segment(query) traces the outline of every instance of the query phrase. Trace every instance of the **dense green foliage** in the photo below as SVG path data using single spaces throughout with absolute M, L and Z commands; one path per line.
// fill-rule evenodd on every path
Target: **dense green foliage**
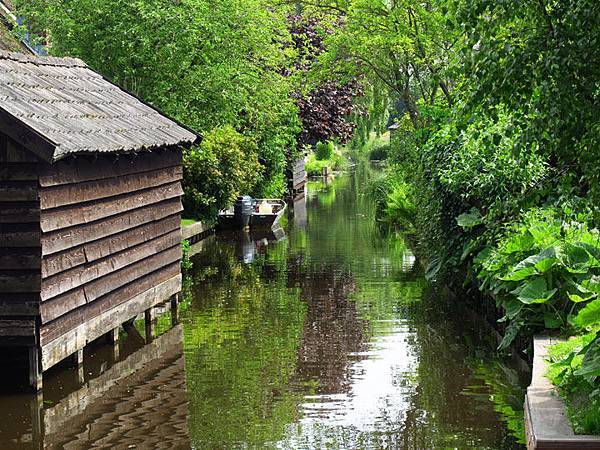
M 315 149 L 315 155 L 317 160 L 321 161 L 329 159 L 333 156 L 334 150 L 334 146 L 333 142 L 329 141 L 327 142 L 318 142 Z
M 494 293 L 499 303 L 504 306 L 506 313 L 504 320 L 511 321 L 503 344 L 507 346 L 522 327 L 554 329 L 558 328 L 586 330 L 600 328 L 600 314 L 594 315 L 595 310 L 600 311 L 600 302 L 597 298 L 600 291 L 600 233 L 596 230 L 590 230 L 582 223 L 561 221 L 559 212 L 548 209 L 532 209 L 526 213 L 520 221 L 512 226 L 495 247 L 488 247 L 476 257 L 474 266 L 479 269 L 480 287 Z M 472 226 L 482 222 L 482 218 L 463 225 Z
M 310 152 L 306 160 L 305 169 L 309 176 L 321 176 L 324 168 L 327 168 L 329 173 L 336 171 L 344 170 L 349 165 L 347 160 L 341 153 L 333 151 L 328 158 L 320 159 L 315 155 L 317 154 Z
M 567 399 L 568 410 L 575 432 L 583 434 L 600 434 L 600 389 L 595 382 L 598 370 L 597 355 L 595 366 L 590 356 L 585 357 L 590 346 L 598 346 L 596 331 L 574 337 L 567 341 L 553 346 L 549 350 L 550 366 L 548 372 L 549 377 Z
M 329 51 L 320 59 L 324 67 L 381 83 L 398 124 L 386 155 L 389 163 L 388 176 L 374 186 L 381 220 L 415 232 L 419 253 L 430 262 L 427 275 L 457 288 L 478 289 L 494 299 L 501 312 L 505 336 L 502 347 L 508 346 L 516 337 L 551 329 L 567 334 L 597 332 L 600 306 L 596 288 L 600 253 L 599 231 L 600 115 L 600 53 L 600 3 L 589 0 L 522 2 L 499 2 L 487 0 L 434 0 L 420 3 L 371 0 L 322 0 L 306 2 L 345 24 L 329 38 Z M 584 378 L 597 388 L 600 374 L 592 369 L 600 358 L 600 341 L 595 334 L 590 344 L 577 350 L 583 364 L 566 379 Z
M 250 192 L 260 179 L 264 168 L 258 161 L 258 150 L 253 140 L 235 131 L 231 126 L 222 128 L 218 128 L 205 135 L 202 143 L 198 147 L 190 149 L 184 156 L 184 191 L 183 204 L 188 214 L 199 217 L 208 217 L 215 216 L 223 205 L 232 204 L 239 192 Z
M 93 68 L 197 131 L 208 136 L 227 125 L 252 142 L 262 167 L 260 174 L 253 174 L 243 166 L 233 166 L 220 175 L 224 177 L 246 171 L 246 176 L 257 176 L 252 193 L 259 195 L 282 195 L 287 188 L 284 176 L 288 158 L 295 151 L 297 134 L 300 130 L 297 108 L 293 96 L 295 78 L 284 74 L 293 64 L 295 56 L 289 44 L 286 9 L 267 8 L 262 0 L 226 0 L 215 2 L 204 0 L 189 0 L 178 2 L 167 0 L 146 0 L 137 2 L 84 0 L 74 2 L 66 0 L 20 0 L 17 4 L 22 15 L 29 18 L 31 24 L 51 37 L 51 53 L 81 57 Z M 219 194 L 206 190 L 207 183 L 195 186 L 198 192 L 190 195 L 208 200 L 202 211 L 225 206 L 220 200 L 230 197 L 229 192 Z M 244 162 L 216 154 L 199 155 L 196 148 L 188 158 L 188 167 L 203 160 L 211 161 L 216 157 L 221 161 Z M 230 177 L 222 182 L 238 192 L 248 185 Z M 188 169 L 186 185 L 193 185 Z
M 134 2 L 119 0 L 20 0 L 18 4 L 32 25 L 52 36 L 52 52 L 83 57 L 91 66 L 205 135 L 204 145 L 189 151 L 185 159 L 186 209 L 196 215 L 212 215 L 242 191 L 275 197 L 285 191 L 285 169 L 299 141 L 310 145 L 332 139 L 348 140 L 356 124 L 357 135 L 350 146 L 361 147 L 384 129 L 390 115 L 398 123 L 388 146 L 373 153 L 388 160 L 388 176 L 374 185 L 380 220 L 413 234 L 420 254 L 431 263 L 426 275 L 455 287 L 483 291 L 503 313 L 504 348 L 518 337 L 545 330 L 584 336 L 587 342 L 565 356 L 570 366 L 554 378 L 562 386 L 586 383 L 594 393 L 600 379 L 600 237 L 600 29 L 600 2 L 593 0 L 502 2 L 491 0 L 306 0 L 290 0 L 267 5 L 267 0 L 145 0 Z M 308 169 L 316 172 L 339 157 L 324 143 L 309 158 Z M 351 101 L 360 91 L 365 97 Z

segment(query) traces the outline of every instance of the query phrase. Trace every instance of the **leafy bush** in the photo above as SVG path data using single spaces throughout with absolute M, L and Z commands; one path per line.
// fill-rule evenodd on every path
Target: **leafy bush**
M 320 161 L 330 160 L 334 153 L 335 148 L 333 142 L 329 141 L 324 143 L 318 142 L 315 149 L 315 155 L 317 160 Z
M 600 357 L 598 350 L 600 345 L 597 331 L 573 337 L 567 341 L 550 347 L 548 352 L 549 360 L 548 376 L 554 385 L 558 386 L 560 393 L 567 399 L 568 412 L 575 431 L 579 434 L 591 434 L 596 435 L 600 434 L 600 385 L 598 381 L 598 361 Z
M 401 177 L 395 175 L 391 172 L 371 183 L 370 192 L 375 201 L 379 221 L 403 231 L 414 231 L 414 224 L 417 213 L 412 191 L 412 186 L 404 181 Z
M 389 154 L 390 154 L 390 145 L 388 144 L 384 144 L 375 146 L 370 150 L 369 155 L 369 159 L 372 161 L 379 161 L 387 159 Z
M 238 195 L 250 192 L 260 176 L 263 169 L 262 165 L 258 162 L 257 147 L 253 140 L 242 135 L 229 126 L 214 129 L 204 137 L 203 143 L 185 152 L 184 157 L 184 192 L 183 203 L 187 215 L 199 218 L 208 219 L 213 218 L 221 208 L 233 202 Z
M 312 153 L 308 155 L 305 166 L 306 171 L 309 176 L 322 176 L 322 170 L 324 167 L 328 167 L 330 171 L 338 171 L 343 170 L 348 166 L 348 162 L 343 156 L 339 154 L 334 152 L 329 160 L 318 160 L 316 156 Z
M 191 246 L 189 241 L 184 239 L 181 242 L 182 253 L 181 266 L 183 272 L 188 273 L 192 269 L 193 265 L 190 256 L 190 250 Z
M 498 108 L 496 117 L 476 120 L 460 132 L 453 124 L 438 132 L 438 139 L 454 145 L 446 163 L 442 167 L 439 173 L 440 183 L 472 205 L 483 204 L 488 209 L 498 208 L 503 212 L 515 199 L 520 200 L 537 187 L 548 174 L 548 167 L 536 146 L 524 147 L 520 145 L 523 139 L 523 133 L 520 122 L 515 116 L 507 113 L 502 108 Z
M 589 229 L 585 224 L 574 221 L 564 221 L 561 213 L 553 209 L 533 209 L 525 214 L 521 221 L 511 226 L 495 247 L 486 247 L 475 259 L 475 266 L 480 269 L 478 275 L 481 282 L 480 288 L 495 295 L 505 312 L 503 320 L 509 323 L 502 347 L 508 346 L 520 331 L 561 328 L 567 330 L 600 330 L 600 233 L 595 229 Z

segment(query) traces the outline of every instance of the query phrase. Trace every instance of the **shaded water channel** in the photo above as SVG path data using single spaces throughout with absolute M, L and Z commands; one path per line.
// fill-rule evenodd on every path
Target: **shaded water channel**
M 47 375 L 44 399 L 5 391 L 0 398 L 0 448 L 46 447 L 51 448 L 170 448 L 225 449 L 246 448 L 315 449 L 354 449 L 521 448 L 516 436 L 521 435 L 523 388 L 529 377 L 517 360 L 494 356 L 495 336 L 490 326 L 456 301 L 445 300 L 425 280 L 421 269 L 401 237 L 382 234 L 375 225 L 373 205 L 365 191 L 368 180 L 377 174 L 363 163 L 353 173 L 328 181 L 311 181 L 306 201 L 296 203 L 283 232 L 259 234 L 218 234 L 198 244 L 181 324 L 172 328 L 166 315 L 159 322 L 160 336 L 149 345 L 134 336 L 123 337 L 118 359 L 105 347 L 98 347 L 86 360 L 84 385 L 77 384 L 75 370 L 63 366 Z

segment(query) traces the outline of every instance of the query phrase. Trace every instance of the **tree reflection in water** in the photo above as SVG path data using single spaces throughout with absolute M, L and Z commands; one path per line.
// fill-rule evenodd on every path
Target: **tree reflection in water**
M 59 433 L 36 434 L 29 407 L 30 396 L 0 396 L 0 408 L 10 420 L 0 423 L 0 448 L 9 449 L 41 435 L 45 442 L 71 448 L 136 445 L 221 449 L 274 448 L 288 449 L 473 448 L 511 449 L 516 448 L 524 372 L 512 361 L 500 358 L 494 352 L 493 331 L 472 312 L 459 309 L 457 303 L 444 301 L 427 283 L 401 237 L 382 234 L 374 220 L 374 207 L 366 192 L 367 181 L 376 175 L 368 165 L 359 163 L 354 173 L 323 182 L 311 182 L 306 208 L 295 206 L 302 216 L 288 221 L 285 237 L 239 234 L 214 236 L 200 243 L 193 272 L 186 284 L 186 311 L 182 313 L 183 333 L 174 349 L 160 353 L 163 364 L 117 378 L 125 380 L 102 396 L 79 408 L 62 407 L 83 390 L 67 385 L 74 372 L 64 371 L 56 377 L 62 394 L 42 408 L 42 427 Z M 112 367 L 86 365 L 96 378 L 110 384 Z M 138 347 L 131 352 L 122 346 L 122 359 L 147 353 Z M 65 427 L 56 426 L 59 408 Z M 53 376 L 48 376 L 46 387 L 52 386 Z
M 518 446 L 497 414 L 499 407 L 488 400 L 495 386 L 483 379 L 473 363 L 475 356 L 486 367 L 493 366 L 492 345 L 481 341 L 483 334 L 459 312 L 441 301 L 440 296 L 429 288 L 402 238 L 383 236 L 373 219 L 373 205 L 365 193 L 367 180 L 375 175 L 364 164 L 352 175 L 310 185 L 306 220 L 289 221 L 286 240 L 259 246 L 252 243 L 220 239 L 209 245 L 196 261 L 197 281 L 186 337 L 188 384 L 192 390 L 190 432 L 196 445 L 220 448 L 442 448 L 446 447 L 513 448 Z

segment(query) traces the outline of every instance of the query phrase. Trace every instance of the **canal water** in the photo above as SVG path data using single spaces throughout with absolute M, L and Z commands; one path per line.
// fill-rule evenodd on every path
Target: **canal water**
M 212 449 L 521 449 L 524 387 L 528 380 L 525 364 L 516 357 L 495 355 L 496 338 L 493 328 L 457 299 L 453 299 L 426 283 L 422 269 L 401 236 L 382 232 L 374 221 L 374 206 L 368 194 L 368 183 L 379 173 L 365 162 L 348 174 L 309 183 L 306 198 L 295 203 L 282 229 L 272 233 L 217 234 L 196 245 L 193 268 L 187 280 L 181 324 L 172 328 L 167 313 L 158 322 L 160 336 L 150 344 L 143 344 L 143 326 L 138 326 L 141 335 L 124 335 L 117 359 L 110 347 L 99 345 L 86 356 L 83 385 L 77 381 L 81 374 L 65 365 L 47 374 L 43 399 L 5 389 L 0 396 L 0 448 L 181 448 Z

